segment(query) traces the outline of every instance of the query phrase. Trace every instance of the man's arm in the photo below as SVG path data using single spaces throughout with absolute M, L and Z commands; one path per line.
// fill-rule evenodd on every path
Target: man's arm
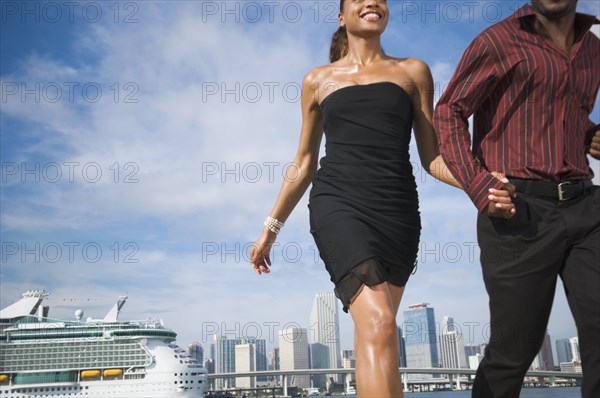
M 472 154 L 470 134 L 468 128 L 468 119 L 492 91 L 500 81 L 496 56 L 488 47 L 481 37 L 477 37 L 470 45 L 464 53 L 454 74 L 447 88 L 436 107 L 434 122 L 440 145 L 440 152 L 446 164 L 454 176 L 462 186 L 480 212 L 486 211 L 490 202 L 490 189 L 502 189 L 504 184 L 483 167 L 478 159 Z

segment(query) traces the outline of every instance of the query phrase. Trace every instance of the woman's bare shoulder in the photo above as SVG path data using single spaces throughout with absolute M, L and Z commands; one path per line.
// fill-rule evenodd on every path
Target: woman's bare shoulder
M 421 83 L 427 81 L 431 79 L 431 72 L 429 67 L 427 63 L 417 58 L 406 58 L 398 59 L 397 63 L 397 67 L 402 69 L 415 83 Z
M 429 71 L 429 67 L 427 63 L 420 59 L 412 57 L 399 58 L 395 57 L 390 57 L 389 59 L 394 66 L 408 72 L 417 73 L 421 73 Z
M 318 66 L 311 70 L 304 76 L 303 83 L 307 85 L 318 87 L 322 86 L 327 82 L 332 80 L 332 76 L 334 72 L 335 68 L 334 64 L 328 64 L 324 65 Z

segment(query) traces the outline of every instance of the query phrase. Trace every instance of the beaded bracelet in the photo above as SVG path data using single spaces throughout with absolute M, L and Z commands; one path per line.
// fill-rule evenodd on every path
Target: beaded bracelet
M 276 234 L 278 234 L 285 224 L 269 216 L 265 221 L 264 224 L 270 231 Z

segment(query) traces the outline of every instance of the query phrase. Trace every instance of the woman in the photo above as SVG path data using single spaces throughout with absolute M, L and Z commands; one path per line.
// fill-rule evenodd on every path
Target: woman
M 339 29 L 334 35 L 331 47 L 330 64 L 316 68 L 308 73 L 303 80 L 302 101 L 303 122 L 298 152 L 294 160 L 295 168 L 285 179 L 280 194 L 260 236 L 250 254 L 251 262 L 257 274 L 268 273 L 270 265 L 269 252 L 281 227 L 312 181 L 309 205 L 311 231 L 345 311 L 351 314 L 355 327 L 355 344 L 357 391 L 360 397 L 402 397 L 402 387 L 398 367 L 398 343 L 396 317 L 405 285 L 416 261 L 420 231 L 420 219 L 416 186 L 408 153 L 411 131 L 413 127 L 422 165 L 433 176 L 447 183 L 460 187 L 448 171 L 439 155 L 436 135 L 432 125 L 433 81 L 426 63 L 410 58 L 393 58 L 385 55 L 381 47 L 380 38 L 388 23 L 389 11 L 385 0 L 342 0 L 340 4 Z M 509 211 L 512 205 L 507 191 L 498 191 L 493 198 L 499 208 Z M 317 173 L 319 149 L 323 131 L 327 138 L 327 152 Z

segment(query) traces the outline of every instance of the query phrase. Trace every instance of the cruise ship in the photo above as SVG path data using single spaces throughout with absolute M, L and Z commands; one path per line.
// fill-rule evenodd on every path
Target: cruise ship
M 82 321 L 83 313 L 80 309 L 76 311 L 74 320 L 56 320 L 48 317 L 49 307 L 41 305 L 48 292 L 37 290 L 24 293 L 22 299 L 0 311 L 0 398 L 68 397 L 109 398 L 203 398 L 207 385 L 206 369 L 175 344 L 176 333 L 164 326 L 162 321 L 153 320 L 139 321 L 118 321 L 118 315 L 127 298 L 122 296 L 103 319 L 90 319 Z

